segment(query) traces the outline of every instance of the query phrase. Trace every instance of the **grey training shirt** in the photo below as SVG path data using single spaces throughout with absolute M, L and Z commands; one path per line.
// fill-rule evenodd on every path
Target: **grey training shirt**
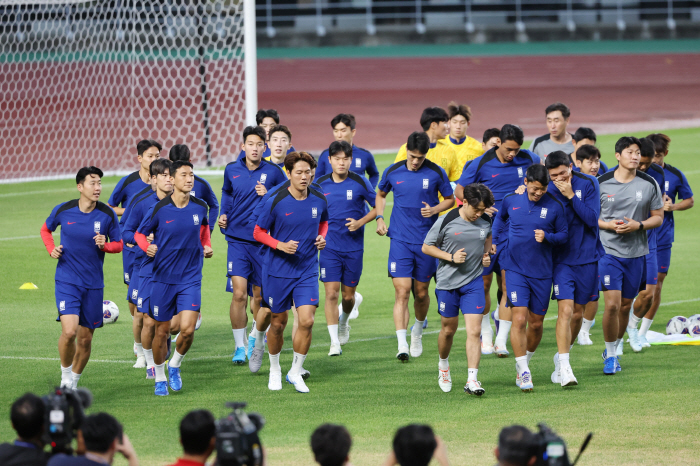
M 575 148 L 572 140 L 563 144 L 559 144 L 552 140 L 550 133 L 534 139 L 529 150 L 540 156 L 544 160 L 547 156 L 549 154 L 556 151 L 562 151 L 568 154 L 574 153 Z
M 627 183 L 622 183 L 616 180 L 614 174 L 620 168 L 607 172 L 599 177 L 601 210 L 599 219 L 607 222 L 615 219 L 625 221 L 624 216 L 640 222 L 649 219 L 652 210 L 657 210 L 663 208 L 663 198 L 660 188 L 655 180 L 644 172 L 637 170 L 635 178 Z M 618 234 L 613 231 L 600 229 L 601 241 L 607 254 L 622 258 L 634 258 L 644 256 L 649 253 L 647 233 L 645 230 L 639 230 L 624 234 Z
M 428 233 L 424 241 L 425 244 L 437 247 L 443 251 L 453 254 L 463 248 L 466 255 L 466 261 L 461 264 L 453 264 L 448 261 L 440 260 L 437 269 L 437 288 L 443 290 L 451 290 L 458 289 L 477 278 L 481 277 L 483 270 L 482 261 L 486 239 L 491 236 L 491 219 L 486 213 L 472 222 L 465 221 L 459 214 L 460 209 L 453 209 L 437 220 Z

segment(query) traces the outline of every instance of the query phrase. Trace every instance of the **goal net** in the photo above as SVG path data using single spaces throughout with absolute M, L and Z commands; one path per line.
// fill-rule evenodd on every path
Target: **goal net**
M 240 135 L 246 121 L 243 10 L 243 0 L 0 0 L 0 110 L 2 114 L 0 157 L 2 164 L 0 182 L 69 177 L 82 166 L 95 165 L 108 174 L 136 169 L 136 143 L 141 139 L 155 139 L 164 145 L 163 156 L 173 144 L 183 143 L 189 145 L 195 166 L 222 165 L 232 160 L 238 151 Z

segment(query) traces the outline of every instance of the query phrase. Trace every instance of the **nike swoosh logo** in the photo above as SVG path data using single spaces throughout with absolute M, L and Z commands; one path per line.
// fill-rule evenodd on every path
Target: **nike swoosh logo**
M 494 174 L 496 175 L 491 175 L 493 179 L 494 178 L 497 177 L 499 174 Z
M 93 325 L 97 325 L 101 322 L 97 321 L 99 322 L 93 322 Z
M 233 176 L 233 179 L 235 179 L 241 176 L 242 175 L 237 175 L 239 176 Z
M 191 305 L 196 307 L 200 305 L 198 304 L 194 304 L 194 303 Z
M 71 225 L 77 223 L 75 222 L 67 222 L 68 225 Z
M 310 298 L 311 301 L 313 302 L 317 301 L 317 299 Z
M 324 196 L 328 196 L 332 193 L 324 193 Z
M 463 232 L 455 232 L 455 235 L 459 235 Z
M 485 307 L 483 306 L 478 306 L 475 308 L 479 309 L 483 309 Z
M 353 282 L 353 284 L 358 282 L 356 281 L 351 281 L 352 284 Z
M 166 223 L 170 223 L 174 221 L 175 220 L 168 220 L 170 221 L 166 221 Z
M 520 208 L 521 207 L 513 207 L 513 210 L 516 210 Z
M 608 198 L 613 197 L 614 197 L 615 194 L 610 194 L 612 195 L 607 195 Z
M 291 213 L 287 213 L 284 215 L 288 216 L 292 214 L 293 214 L 293 212 Z
M 397 181 L 396 184 L 400 184 L 404 182 L 405 181 Z

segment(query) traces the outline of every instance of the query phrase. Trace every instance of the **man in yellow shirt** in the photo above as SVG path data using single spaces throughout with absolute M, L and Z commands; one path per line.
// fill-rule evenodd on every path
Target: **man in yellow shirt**
M 475 139 L 467 135 L 467 131 L 469 127 L 472 113 L 468 105 L 460 105 L 453 101 L 448 105 L 449 127 L 449 135 L 446 141 L 455 150 L 460 176 L 466 163 L 483 154 L 482 144 Z

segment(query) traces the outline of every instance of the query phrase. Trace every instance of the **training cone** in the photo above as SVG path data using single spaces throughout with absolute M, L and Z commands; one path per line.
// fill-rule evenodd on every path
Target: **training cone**
M 20 286 L 19 289 L 24 290 L 34 290 L 39 288 L 34 284 L 30 282 L 27 282 Z

